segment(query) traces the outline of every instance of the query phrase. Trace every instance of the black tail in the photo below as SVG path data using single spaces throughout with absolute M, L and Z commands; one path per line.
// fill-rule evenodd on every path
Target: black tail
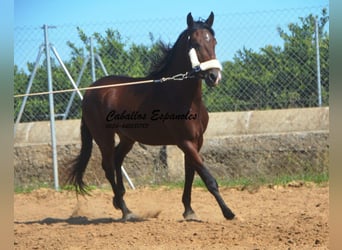
M 87 164 L 90 158 L 92 150 L 92 136 L 82 117 L 81 122 L 81 150 L 79 156 L 74 160 L 68 181 L 69 183 L 74 185 L 76 189 L 76 192 L 82 194 L 88 194 L 87 190 L 86 189 L 86 185 L 83 181 L 83 175 L 87 166 Z

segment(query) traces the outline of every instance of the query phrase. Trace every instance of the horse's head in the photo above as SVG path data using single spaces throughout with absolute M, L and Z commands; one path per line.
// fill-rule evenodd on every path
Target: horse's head
M 214 19 L 214 15 L 212 11 L 207 20 L 203 21 L 194 21 L 191 13 L 188 14 L 187 19 L 188 30 L 189 52 L 190 61 L 192 66 L 196 73 L 199 77 L 203 78 L 208 86 L 216 86 L 221 79 L 221 74 L 222 66 L 216 58 L 215 49 L 216 44 L 217 44 L 212 27 Z

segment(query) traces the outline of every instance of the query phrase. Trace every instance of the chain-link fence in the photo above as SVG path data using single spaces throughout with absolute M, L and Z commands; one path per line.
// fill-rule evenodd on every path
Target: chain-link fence
M 223 78 L 219 87 L 211 89 L 203 86 L 206 105 L 211 112 L 302 107 L 328 106 L 329 94 L 329 66 L 328 49 L 329 41 L 327 8 L 321 7 L 217 15 L 214 23 L 218 44 L 216 48 L 217 56 L 223 65 Z M 108 74 L 129 75 L 135 77 L 147 75 L 152 63 L 156 61 L 160 54 L 158 44 L 161 40 L 172 45 L 186 25 L 184 17 L 170 19 L 154 20 L 139 20 L 126 23 L 104 23 L 69 25 L 60 25 L 48 29 L 51 50 L 53 90 L 74 88 L 55 54 L 60 57 L 75 83 L 82 87 L 89 86 L 93 80 Z M 44 48 L 39 48 L 44 42 L 43 28 L 38 27 L 16 27 L 14 48 L 15 66 L 14 94 L 25 93 L 32 73 L 37 65 L 30 92 L 47 91 L 47 75 Z M 56 118 L 80 118 L 80 99 L 74 93 L 63 93 L 54 95 Z M 47 120 L 49 113 L 47 95 L 28 98 L 20 121 L 28 121 Z M 15 118 L 17 117 L 23 98 L 15 98 Z
M 325 106 L 329 106 L 329 51 L 328 6 L 320 6 L 297 9 L 289 9 L 259 12 L 216 14 L 214 28 L 218 43 L 216 47 L 216 55 L 223 65 L 222 80 L 217 88 L 209 88 L 203 83 L 203 97 L 208 110 L 212 112 L 279 109 Z M 52 81 L 54 90 L 72 89 L 74 84 L 83 87 L 89 86 L 93 81 L 108 74 L 138 77 L 147 75 L 152 65 L 160 56 L 160 41 L 173 45 L 178 36 L 186 27 L 185 17 L 177 17 L 169 19 L 151 20 L 139 20 L 122 23 L 89 23 L 60 25 L 48 28 L 49 42 L 48 46 L 51 54 Z M 207 161 L 222 178 L 249 178 L 254 175 L 264 179 L 268 174 L 266 169 L 260 172 L 255 166 L 264 165 L 268 170 L 277 169 L 271 174 L 302 175 L 313 172 L 327 172 L 328 156 L 327 131 L 322 134 L 311 133 L 307 135 L 297 134 L 285 138 L 280 141 L 278 136 L 270 134 L 256 138 L 235 138 L 221 140 L 221 144 L 212 142 L 202 150 Z M 39 27 L 15 27 L 14 40 L 14 93 L 18 94 L 48 91 L 48 86 L 43 29 Z M 49 103 L 48 94 L 23 98 L 15 98 L 14 106 L 15 120 L 19 117 L 21 122 L 49 120 Z M 73 119 L 81 117 L 80 98 L 76 92 L 54 94 L 54 99 L 56 119 Z M 153 157 L 153 168 L 156 172 L 160 166 L 164 166 L 165 159 Z M 134 171 L 142 165 L 134 162 L 134 153 L 128 156 L 128 162 L 133 162 L 127 169 Z M 144 152 L 139 155 L 140 160 L 147 156 Z M 245 169 L 243 160 L 250 161 Z M 227 150 L 222 143 L 232 145 Z M 165 156 L 163 152 L 155 154 Z M 161 152 L 166 150 L 162 147 Z

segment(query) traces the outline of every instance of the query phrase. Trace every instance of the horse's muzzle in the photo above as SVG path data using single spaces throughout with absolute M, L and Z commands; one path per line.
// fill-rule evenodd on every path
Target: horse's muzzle
M 207 70 L 204 75 L 204 79 L 207 85 L 211 87 L 217 86 L 220 81 L 222 77 L 221 75 L 221 71 L 218 69 L 209 69 L 211 70 Z

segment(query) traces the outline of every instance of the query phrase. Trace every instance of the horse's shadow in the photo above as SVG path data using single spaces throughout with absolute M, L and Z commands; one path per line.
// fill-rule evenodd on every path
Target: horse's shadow
M 147 220 L 143 218 L 121 219 L 107 218 L 103 218 L 89 219 L 88 217 L 84 216 L 77 216 L 75 217 L 70 217 L 66 219 L 57 218 L 53 218 L 49 217 L 41 220 L 25 221 L 16 221 L 13 223 L 17 224 L 32 225 L 30 224 L 50 225 L 54 224 L 65 223 L 71 225 L 92 225 L 105 224 L 116 223 L 137 222 L 142 222 Z
M 28 225 L 35 224 L 46 225 L 50 225 L 62 223 L 72 225 L 94 225 L 103 224 L 118 223 L 137 222 L 141 222 L 148 221 L 148 219 L 147 218 L 137 217 L 126 219 L 122 218 L 118 219 L 110 218 L 103 218 L 89 219 L 88 217 L 84 216 L 74 216 L 66 219 L 56 218 L 47 217 L 47 218 L 41 220 L 23 221 L 14 221 L 15 224 Z M 197 223 L 203 223 L 204 221 L 197 219 L 189 219 L 187 220 L 178 220 L 177 222 L 181 223 L 185 222 L 192 223 L 190 222 Z

